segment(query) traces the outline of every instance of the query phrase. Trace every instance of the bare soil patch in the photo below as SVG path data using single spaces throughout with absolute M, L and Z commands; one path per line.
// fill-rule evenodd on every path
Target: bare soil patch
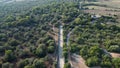
M 71 63 L 73 68 L 88 68 L 88 67 L 85 63 L 85 61 L 81 56 L 74 54 L 72 55 L 71 56 Z
M 113 52 L 110 53 L 113 58 L 120 58 L 120 53 L 111 53 Z
M 110 15 L 116 15 L 120 14 L 120 12 L 111 11 L 107 11 L 98 9 L 99 10 L 82 10 L 86 13 L 94 14 L 105 15 L 103 16 Z

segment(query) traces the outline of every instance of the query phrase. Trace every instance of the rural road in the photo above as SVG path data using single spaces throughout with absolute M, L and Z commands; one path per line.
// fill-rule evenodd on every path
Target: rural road
M 64 68 L 64 65 L 65 61 L 64 63 L 63 50 L 63 26 L 61 25 L 59 29 L 59 33 L 58 37 L 59 35 L 58 48 L 58 53 L 59 51 L 58 58 L 58 68 Z

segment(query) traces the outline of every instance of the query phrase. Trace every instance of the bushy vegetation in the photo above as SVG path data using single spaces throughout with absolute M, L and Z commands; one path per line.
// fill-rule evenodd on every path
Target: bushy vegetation
M 86 60 L 86 64 L 91 67 L 95 66 L 99 66 L 107 68 L 112 68 L 114 63 L 112 60 L 113 59 L 108 52 L 107 54 L 106 51 L 111 52 L 115 52 L 120 53 L 119 49 L 120 47 L 120 42 L 119 44 L 120 38 L 119 40 L 120 36 L 119 34 L 120 30 L 120 27 L 113 24 L 116 23 L 117 23 L 115 19 L 111 17 L 103 16 L 99 18 L 93 19 L 95 18 L 92 18 L 90 14 L 80 14 L 68 25 L 66 24 L 64 28 L 66 29 L 65 33 L 67 33 L 72 32 L 70 36 L 69 47 L 71 48 L 70 52 L 73 53 L 79 54 Z M 108 24 L 108 22 L 113 22 L 110 24 Z M 119 64 L 115 65 L 118 66 L 119 66 Z M 67 36 L 67 34 L 64 35 Z
M 56 53 L 56 45 L 55 41 L 56 41 L 50 34 L 51 31 L 52 33 L 52 26 L 58 27 L 60 23 L 64 25 L 64 36 L 67 36 L 67 32 L 68 33 L 72 30 L 73 30 L 72 34 L 71 34 L 69 47 L 65 46 L 67 45 L 65 43 L 64 50 L 64 55 L 66 59 L 66 61 L 65 68 L 70 68 L 70 63 L 68 63 L 68 52 L 80 54 L 86 61 L 86 64 L 91 67 L 94 66 L 108 67 L 108 68 L 112 67 L 112 63 L 115 67 L 119 67 L 119 60 L 113 59 L 107 54 L 104 52 L 103 48 L 111 52 L 116 52 L 120 53 L 120 42 L 119 44 L 120 38 L 120 27 L 117 26 L 112 24 L 108 24 L 105 22 L 115 22 L 115 19 L 111 17 L 107 17 L 103 16 L 97 19 L 93 19 L 90 14 L 83 13 L 79 8 L 79 7 L 78 3 L 69 3 L 63 2 L 61 3 L 55 2 L 54 3 L 48 2 L 52 4 L 49 4 L 41 7 L 38 5 L 34 7 L 34 3 L 25 7 L 21 8 L 13 8 L 7 9 L 4 5 L 0 9 L 1 14 L 2 12 L 0 23 L 1 27 L 0 28 L 0 68 L 10 68 L 8 67 L 15 68 L 45 68 L 50 67 L 54 68 L 57 66 L 55 60 L 54 60 Z M 2 9 L 6 9 L 7 12 L 3 12 L 6 10 L 1 10 Z M 66 37 L 64 37 L 64 40 L 66 40 Z M 25 5 L 23 2 L 23 6 Z M 14 12 L 12 11 L 10 10 L 14 10 Z
M 30 67 L 30 68 L 34 67 L 38 67 L 41 66 L 40 64 L 42 63 L 42 68 L 52 66 L 50 67 L 54 67 L 57 65 L 52 63 L 56 61 L 54 59 L 53 61 L 56 51 L 56 46 L 55 41 L 51 35 L 50 36 L 50 32 L 52 32 L 52 26 L 49 24 L 55 25 L 53 26 L 58 27 L 60 22 L 60 21 L 66 23 L 64 24 L 68 24 L 68 20 L 70 22 L 74 20 L 74 18 L 78 16 L 81 13 L 78 8 L 78 4 L 68 3 L 63 3 L 65 4 L 54 2 L 51 4 L 49 4 L 45 6 L 39 7 L 41 6 L 37 6 L 33 7 L 25 12 L 27 8 L 23 9 L 23 8 L 19 10 L 23 10 L 18 12 L 18 15 L 14 15 L 14 12 L 11 13 L 11 12 L 8 8 L 7 12 L 9 13 L 7 14 L 12 13 L 9 15 L 5 14 L 5 16 L 2 16 L 0 25 L 1 23 L 0 32 L 0 58 L 1 66 L 5 66 L 4 64 L 8 62 L 11 64 L 13 64 L 13 67 L 18 68 L 26 68 Z M 18 10 L 14 8 L 13 10 Z M 24 11 L 23 12 L 23 13 L 20 12 Z M 67 7 L 64 7 L 65 6 Z M 48 56 L 50 57 L 47 57 Z M 41 61 L 42 59 L 42 62 Z M 34 61 L 36 62 L 33 62 Z
M 55 55 L 55 50 L 56 46 L 55 41 L 52 36 L 50 36 L 48 32 L 51 31 L 52 28 L 50 28 L 49 22 L 53 20 L 51 19 L 54 18 L 54 15 L 50 13 L 54 11 L 55 10 L 51 10 L 57 8 L 56 6 L 58 6 L 61 4 L 51 4 L 43 7 L 37 6 L 34 7 L 30 9 L 29 8 L 22 8 L 20 9 L 15 7 L 19 6 L 20 5 L 14 4 L 17 5 L 12 7 L 14 7 L 13 9 L 7 9 L 7 13 L 9 13 L 1 17 L 2 19 L 0 25 L 1 23 L 0 32 L 0 68 L 6 68 L 10 67 L 15 68 L 46 68 L 46 66 L 49 66 L 54 67 L 53 64 L 53 62 L 56 60 L 52 60 L 56 57 L 52 57 L 53 56 Z M 14 12 L 10 11 L 11 10 L 15 10 L 19 11 L 19 15 L 15 16 L 14 17 Z M 5 9 L 9 7 L 2 7 Z M 49 54 L 51 57 L 47 57 Z M 12 13 L 10 16 L 9 14 L 12 12 Z M 29 4 L 28 7 L 31 7 Z M 1 10 L 1 12 L 3 11 L 5 10 Z M 28 11 L 26 12 L 25 12 L 26 10 Z M 23 11 L 20 11 L 21 10 Z M 49 10 L 51 11 L 48 11 Z M 22 12 L 24 13 L 21 13 Z

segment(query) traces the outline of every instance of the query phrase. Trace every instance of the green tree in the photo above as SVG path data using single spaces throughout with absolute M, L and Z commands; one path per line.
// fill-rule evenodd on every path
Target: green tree
M 21 60 L 17 63 L 17 67 L 19 68 L 23 68 L 30 63 L 28 61 L 26 58 L 25 60 Z
M 10 15 L 11 16 L 7 16 L 7 19 L 6 17 L 5 22 L 11 22 L 15 20 L 15 17 L 14 17 Z
M 79 52 L 80 49 L 79 48 L 80 45 L 78 45 L 74 43 L 75 44 L 71 44 L 71 52 L 74 53 Z
M 120 66 L 120 58 L 116 58 L 112 59 L 112 62 L 114 66 L 114 68 L 119 68 Z
M 5 58 L 4 56 L 5 61 L 12 62 L 16 60 L 16 57 L 12 51 L 13 50 L 6 50 L 5 53 Z
M 7 62 L 2 64 L 2 68 L 13 68 L 14 67 L 13 64 L 11 64 Z
M 97 46 L 92 46 L 89 51 L 90 56 L 94 56 L 101 57 L 101 56 L 103 53 L 102 49 L 101 49 L 96 45 Z
M 15 39 L 11 39 L 9 42 L 10 45 L 12 46 L 16 46 L 20 44 L 20 42 L 19 41 Z
M 49 53 L 54 53 L 55 48 L 53 47 L 55 46 L 48 46 L 48 50 L 47 48 L 48 52 Z
M 28 65 L 23 68 L 35 68 L 35 67 L 31 65 Z
M 117 45 L 113 45 L 111 46 L 107 49 L 111 52 L 116 52 L 120 53 L 120 47 Z
M 38 57 L 45 57 L 46 55 L 46 51 L 44 51 L 45 49 L 45 45 L 44 44 L 40 44 L 36 50 L 36 52 L 35 52 Z
M 81 19 L 79 18 L 77 18 L 74 20 L 76 25 L 79 25 L 81 21 Z
M 91 57 L 87 59 L 86 64 L 90 67 L 94 66 L 98 66 L 100 61 L 99 61 L 98 57 L 94 56 L 95 57 Z
M 70 63 L 65 63 L 64 68 L 71 68 L 71 67 Z
M 36 68 L 46 68 L 44 62 L 44 60 L 43 59 L 39 59 L 39 61 L 37 58 L 35 61 L 34 59 L 33 66 Z
M 107 55 L 102 55 L 102 59 L 101 64 L 102 67 L 111 68 L 112 68 L 111 56 L 110 58 L 110 56 L 106 54 Z

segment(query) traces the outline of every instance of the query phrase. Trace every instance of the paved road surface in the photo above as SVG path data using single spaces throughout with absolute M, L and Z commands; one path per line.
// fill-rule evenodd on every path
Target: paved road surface
M 64 65 L 65 61 L 64 63 L 63 50 L 63 26 L 61 25 L 59 29 L 59 36 L 58 49 L 59 54 L 58 55 L 58 68 L 64 68 Z

